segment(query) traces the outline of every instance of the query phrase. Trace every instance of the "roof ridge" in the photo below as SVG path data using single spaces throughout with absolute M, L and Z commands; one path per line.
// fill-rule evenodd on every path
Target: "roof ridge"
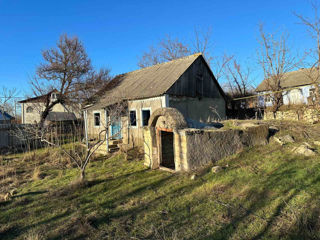
M 171 63 L 182 60 L 192 57 L 197 57 L 203 54 L 200 51 L 199 53 L 195 53 L 190 55 L 181 57 L 179 58 L 173 59 L 173 60 L 160 63 L 155 64 L 147 67 L 142 68 L 127 72 L 115 75 L 118 76 L 128 74 L 129 74 L 142 71 L 154 67 L 161 65 L 165 65 Z

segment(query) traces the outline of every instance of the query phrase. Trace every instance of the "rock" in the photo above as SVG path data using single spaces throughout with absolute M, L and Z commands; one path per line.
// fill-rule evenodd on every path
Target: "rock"
M 16 189 L 12 189 L 10 192 L 10 196 L 14 196 L 17 192 L 17 190 Z
M 294 143 L 295 141 L 293 137 L 289 135 L 284 135 L 286 136 L 277 137 L 273 137 L 273 139 L 277 142 L 282 145 L 284 145 L 288 143 Z
M 306 156 L 315 156 L 316 154 L 316 152 L 311 148 L 309 144 L 303 144 L 298 147 L 297 147 L 292 150 L 294 153 Z
M 279 128 L 275 126 L 269 126 L 269 130 L 273 132 L 278 132 L 279 130 Z
M 193 180 L 197 179 L 196 178 L 196 174 L 192 174 L 194 175 L 191 175 L 190 179 Z
M 10 194 L 8 193 L 4 194 L 0 194 L 0 200 L 5 201 L 11 200 L 10 199 Z
M 212 166 L 211 172 L 213 173 L 217 173 L 223 170 L 224 169 L 220 166 L 214 166 L 213 168 Z

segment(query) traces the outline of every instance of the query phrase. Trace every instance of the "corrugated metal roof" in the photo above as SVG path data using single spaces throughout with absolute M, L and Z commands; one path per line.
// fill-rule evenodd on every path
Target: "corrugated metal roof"
M 316 79 L 315 75 L 320 74 L 318 69 L 315 69 L 311 70 L 308 68 L 304 69 L 300 69 L 296 71 L 289 72 L 284 74 L 283 79 L 282 79 L 280 84 L 282 88 L 287 88 L 313 84 L 314 79 Z M 262 81 L 262 82 L 256 89 L 257 92 L 259 92 L 271 90 L 270 87 L 271 82 L 272 84 L 272 80 L 269 82 L 269 78 Z
M 123 100 L 130 100 L 147 98 L 164 95 L 170 88 L 188 68 L 201 54 L 194 54 L 189 56 L 181 58 L 168 62 L 141 69 L 116 76 L 97 96 L 96 103 L 89 108 L 93 109 L 100 109 Z

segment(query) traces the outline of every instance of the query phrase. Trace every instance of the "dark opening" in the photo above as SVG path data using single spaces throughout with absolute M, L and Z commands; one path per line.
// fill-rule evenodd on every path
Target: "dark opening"
M 160 131 L 161 137 L 161 147 L 162 145 L 161 154 L 161 161 L 160 165 L 164 167 L 169 168 L 174 170 L 175 169 L 174 156 L 173 137 L 173 132 Z
M 133 126 L 137 126 L 136 119 L 136 111 L 135 110 L 131 110 L 130 113 L 130 125 Z
M 150 110 L 142 110 L 142 126 L 148 126 L 148 122 L 150 117 Z
M 100 113 L 94 113 L 94 125 L 96 126 L 100 126 Z

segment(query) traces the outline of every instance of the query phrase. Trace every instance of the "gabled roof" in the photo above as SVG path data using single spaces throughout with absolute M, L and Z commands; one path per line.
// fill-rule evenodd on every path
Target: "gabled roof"
M 15 118 L 6 112 L 2 110 L 0 110 L 0 121 L 8 121 L 13 119 Z
M 123 74 L 117 76 L 95 95 L 95 101 L 94 106 L 88 106 L 96 109 L 108 106 L 123 100 L 131 100 L 155 97 L 164 95 L 180 77 L 192 64 L 199 57 L 203 58 L 203 56 L 198 53 L 171 61 L 155 65 Z
M 281 82 L 281 87 L 284 88 L 298 87 L 299 86 L 309 85 L 313 83 L 312 78 L 313 75 L 314 77 L 319 70 L 315 69 L 311 71 L 309 68 L 303 68 L 298 70 L 286 73 L 285 73 Z M 261 83 L 256 89 L 257 92 L 269 91 L 272 80 L 271 79 L 269 84 L 269 79 L 264 79 Z
M 57 90 L 53 90 L 51 91 L 46 94 L 40 96 L 29 98 L 19 101 L 19 103 L 35 102 L 45 102 L 48 96 L 50 96 L 52 93 L 57 92 L 58 92 Z

